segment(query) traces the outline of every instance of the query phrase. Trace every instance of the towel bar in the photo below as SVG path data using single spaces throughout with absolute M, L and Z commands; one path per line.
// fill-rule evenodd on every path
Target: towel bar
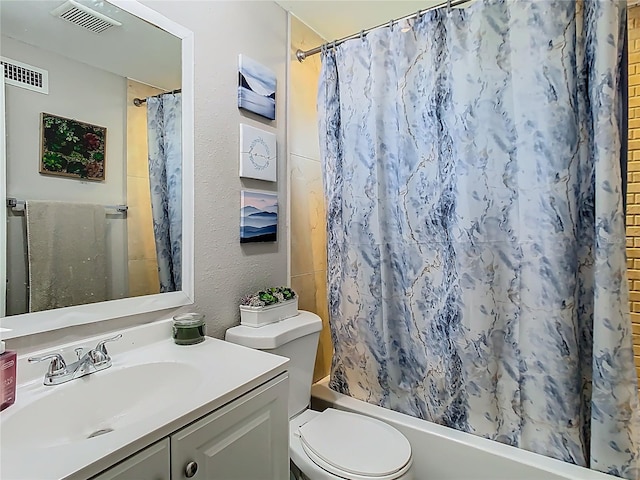
M 24 211 L 26 205 L 26 201 L 17 199 L 13 197 L 6 197 L 6 207 L 12 209 L 16 211 Z M 127 205 L 104 205 L 104 208 L 116 210 L 119 213 L 125 213 L 129 210 Z

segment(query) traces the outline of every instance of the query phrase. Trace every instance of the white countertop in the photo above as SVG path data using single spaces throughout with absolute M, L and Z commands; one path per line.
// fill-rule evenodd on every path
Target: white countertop
M 95 475 L 139 450 L 167 436 L 187 424 L 220 407 L 286 371 L 288 359 L 208 337 L 203 343 L 190 346 L 176 346 L 171 338 L 171 319 L 120 331 L 124 338 L 107 346 L 114 363 L 109 369 L 56 386 L 44 386 L 42 382 L 48 363 L 28 364 L 24 356 L 18 356 L 16 403 L 0 413 L 0 479 L 7 480 L 84 479 Z M 38 446 L 38 441 L 26 448 L 24 442 L 12 446 L 12 438 L 7 438 L 1 426 L 19 412 L 57 389 L 56 395 L 75 395 L 80 385 L 74 383 L 95 381 L 96 376 L 114 374 L 133 365 L 175 363 L 199 369 L 199 382 L 187 391 L 173 391 L 164 384 L 160 398 L 148 398 L 144 385 L 128 385 L 126 394 L 151 406 L 154 413 L 140 419 L 122 418 L 123 426 L 108 434 L 85 440 L 59 445 Z M 73 349 L 79 346 L 92 347 L 105 335 L 62 346 L 58 349 L 34 353 L 33 355 L 55 352 L 61 353 L 70 364 L 75 357 Z M 28 430 L 55 424 L 56 411 L 44 411 L 34 407 L 35 414 L 26 421 L 33 423 Z M 171 380 L 158 375 L 153 382 L 170 382 Z M 125 395 L 118 392 L 105 392 L 105 395 Z M 92 402 L 90 397 L 81 401 Z

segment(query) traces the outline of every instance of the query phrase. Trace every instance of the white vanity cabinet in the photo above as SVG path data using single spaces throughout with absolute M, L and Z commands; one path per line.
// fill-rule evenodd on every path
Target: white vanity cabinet
M 288 451 L 288 376 L 283 374 L 184 427 L 162 440 L 142 450 L 115 466 L 96 476 L 92 480 L 180 480 L 188 478 L 204 480 L 279 480 L 288 477 L 289 460 Z
M 122 330 L 123 338 L 112 348 L 113 365 L 108 369 L 56 386 L 43 385 L 44 365 L 28 363 L 28 355 L 17 356 L 18 382 L 16 393 L 16 403 L 0 413 L 0 479 L 5 480 L 55 479 L 60 480 L 181 480 L 187 478 L 199 480 L 280 480 L 288 477 L 288 358 L 207 337 L 201 343 L 191 346 L 176 345 L 171 337 L 173 321 L 169 319 Z M 60 346 L 54 350 L 69 359 L 83 345 L 95 345 L 104 337 L 92 337 Z M 46 421 L 38 421 L 54 410 L 57 415 Z M 29 354 L 39 356 L 51 354 L 51 349 Z M 189 467 L 190 477 L 185 476 L 188 462 L 196 462 Z

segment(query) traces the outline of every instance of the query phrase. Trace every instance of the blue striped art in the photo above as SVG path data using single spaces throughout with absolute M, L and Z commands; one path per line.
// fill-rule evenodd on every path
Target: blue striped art
M 240 243 L 267 242 L 277 242 L 278 204 L 277 194 L 268 192 L 243 190 L 241 193 L 241 212 L 240 235 Z
M 276 103 L 275 99 L 276 91 L 276 76 L 274 72 L 252 59 L 240 54 L 239 59 L 238 107 L 252 112 L 269 119 L 274 120 Z

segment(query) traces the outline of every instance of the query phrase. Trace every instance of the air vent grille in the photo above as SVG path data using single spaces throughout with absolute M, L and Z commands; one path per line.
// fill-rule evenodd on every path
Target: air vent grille
M 115 26 L 121 26 L 121 23 L 100 13 L 72 0 L 68 0 L 67 2 L 52 11 L 51 14 L 69 22 L 79 26 L 94 33 L 101 33 Z
M 0 64 L 3 68 L 5 81 L 6 84 L 16 86 L 48 95 L 48 71 L 4 57 L 0 57 Z

